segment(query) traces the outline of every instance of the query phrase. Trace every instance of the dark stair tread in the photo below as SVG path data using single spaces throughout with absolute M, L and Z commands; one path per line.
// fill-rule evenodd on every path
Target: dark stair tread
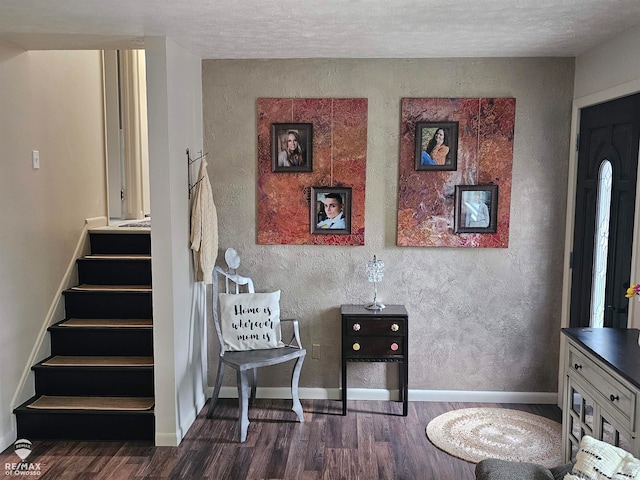
M 116 227 L 115 225 L 111 225 L 107 226 L 101 226 L 88 229 L 90 234 L 119 235 L 150 235 L 150 227 L 124 227 L 120 226 Z M 144 219 L 140 220 L 127 220 L 132 223 L 145 221 L 148 219 Z
M 147 329 L 153 327 L 153 319 L 116 319 L 109 319 L 89 318 L 85 319 L 77 318 L 70 318 L 61 321 L 51 326 L 50 329 L 54 328 L 71 329 L 96 329 L 100 328 L 111 329 Z
M 155 397 L 131 397 L 109 396 L 69 396 L 43 395 L 33 397 L 14 410 L 24 413 L 81 413 L 85 414 L 98 413 L 134 413 L 138 414 L 147 413 L 153 413 L 155 404 Z
M 81 284 L 70 288 L 69 290 L 80 292 L 130 292 L 143 293 L 152 291 L 152 287 L 149 285 L 101 285 Z
M 69 355 L 55 355 L 38 363 L 37 366 L 48 367 L 59 367 L 63 368 L 84 367 L 100 368 L 103 367 L 154 367 L 153 356 L 91 356 Z
M 151 255 L 147 254 L 88 254 L 90 255 L 85 255 L 82 259 L 99 261 L 104 260 L 151 260 Z
M 124 228 L 102 227 L 97 227 L 99 228 L 90 229 L 88 233 L 92 236 L 108 236 L 112 238 L 115 237 L 122 236 L 126 239 L 126 236 L 130 236 L 140 238 L 149 237 L 150 239 L 151 229 L 148 227 L 134 227 Z

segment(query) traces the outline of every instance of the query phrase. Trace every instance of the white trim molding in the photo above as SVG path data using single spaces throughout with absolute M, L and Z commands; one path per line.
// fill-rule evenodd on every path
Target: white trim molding
M 557 404 L 558 392 L 520 392 L 486 391 L 429 390 L 420 390 L 410 389 L 408 400 L 413 401 L 440 402 L 491 403 L 549 404 Z M 399 390 L 350 388 L 348 394 L 348 400 L 372 400 L 395 401 L 399 399 Z M 299 388 L 299 395 L 300 399 L 312 399 L 341 400 L 341 390 L 337 388 L 329 389 L 319 388 Z M 291 391 L 289 387 L 275 387 L 271 388 L 258 388 L 256 392 L 256 398 L 283 399 L 291 399 Z M 237 389 L 233 387 L 221 387 L 220 398 L 238 398 Z M 213 388 L 209 388 L 207 392 L 208 397 L 212 395 Z

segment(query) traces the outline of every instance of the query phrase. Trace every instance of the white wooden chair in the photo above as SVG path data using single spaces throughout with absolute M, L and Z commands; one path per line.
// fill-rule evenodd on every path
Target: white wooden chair
M 229 267 L 227 272 L 217 265 L 214 270 L 213 295 L 213 308 L 214 322 L 220 346 L 220 353 L 216 381 L 213 393 L 207 413 L 207 418 L 212 418 L 222 384 L 225 365 L 235 369 L 237 374 L 237 384 L 239 403 L 239 418 L 238 422 L 240 442 L 245 442 L 249 423 L 248 414 L 248 406 L 253 404 L 255 400 L 258 368 L 296 360 L 291 379 L 291 392 L 293 403 L 292 409 L 296 414 L 300 422 L 304 422 L 303 412 L 298 393 L 298 384 L 301 370 L 307 351 L 302 347 L 299 334 L 299 327 L 297 319 L 280 319 L 281 324 L 292 324 L 293 334 L 288 344 L 280 348 L 243 351 L 225 351 L 225 346 L 222 334 L 218 308 L 219 277 L 224 277 L 224 292 L 237 294 L 244 290 L 248 293 L 254 293 L 254 286 L 251 278 L 241 276 L 235 272 L 239 264 L 239 258 L 236 251 L 229 248 L 225 254 L 225 258 Z M 249 371 L 253 378 L 249 380 Z

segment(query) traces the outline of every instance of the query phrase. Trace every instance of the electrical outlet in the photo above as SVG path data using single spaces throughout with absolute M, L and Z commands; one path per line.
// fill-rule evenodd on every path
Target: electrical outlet
M 320 360 L 321 358 L 321 345 L 319 344 L 312 344 L 312 359 L 316 359 Z
M 40 164 L 39 151 L 37 150 L 33 150 L 32 153 L 32 163 L 33 169 L 38 169 L 40 168 Z

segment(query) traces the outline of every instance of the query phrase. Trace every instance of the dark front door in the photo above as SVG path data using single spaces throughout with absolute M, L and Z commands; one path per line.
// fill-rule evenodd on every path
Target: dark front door
M 623 328 L 627 325 L 628 300 L 624 296 L 630 281 L 630 276 L 640 128 L 640 93 L 587 108 L 581 110 L 573 249 L 570 326 L 599 326 Z

